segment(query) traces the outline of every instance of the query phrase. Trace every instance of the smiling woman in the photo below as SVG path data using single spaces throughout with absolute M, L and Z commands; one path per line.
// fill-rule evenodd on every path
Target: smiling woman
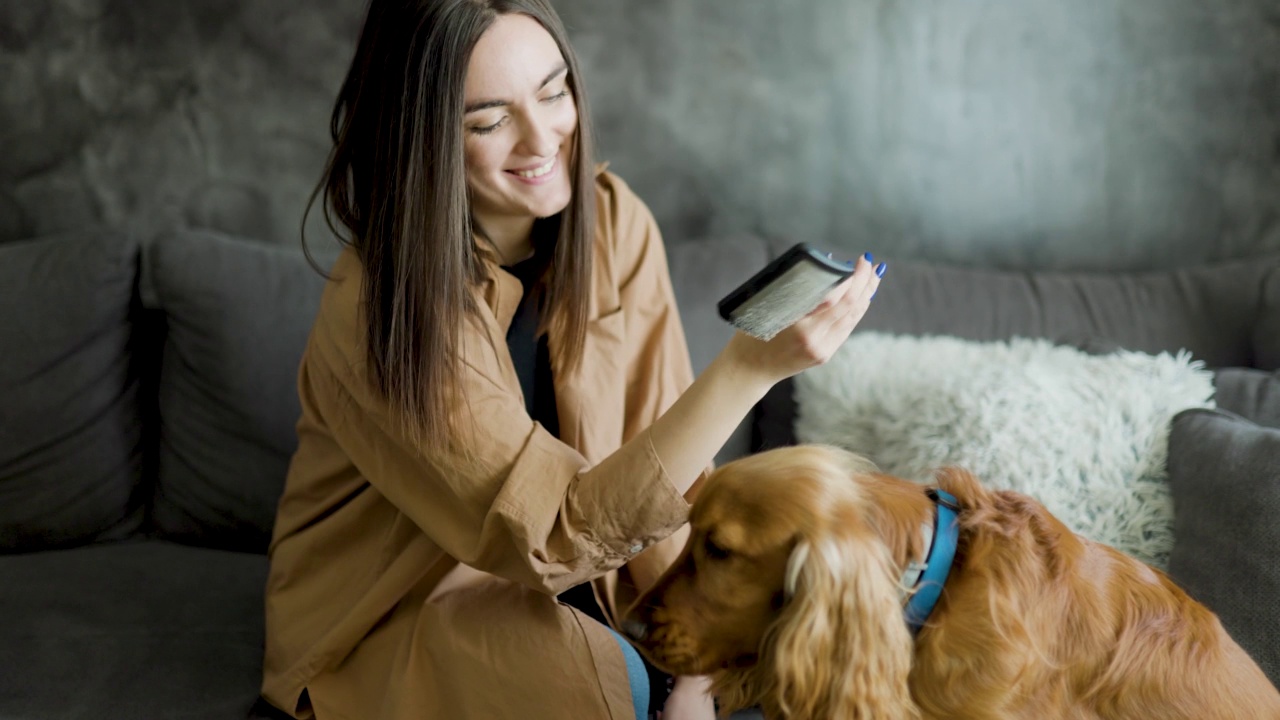
M 648 715 L 647 677 L 638 653 L 610 628 L 627 602 L 658 580 L 683 543 L 689 498 L 723 442 L 772 384 L 830 358 L 862 316 L 879 281 L 867 259 L 817 310 L 768 342 L 737 334 L 695 382 L 658 230 L 648 209 L 620 178 L 594 166 L 586 91 L 560 21 L 545 0 L 373 0 L 330 122 L 334 145 L 317 194 L 346 249 L 333 266 L 297 379 L 303 415 L 270 546 L 263 696 L 297 718 L 630 718 Z M 702 678 L 677 677 L 669 698 L 659 694 L 664 720 L 711 720 L 715 709 Z
M 571 200 L 572 186 L 567 169 L 572 163 L 573 137 L 579 124 L 575 98 L 569 87 L 569 70 L 553 37 L 536 21 L 525 15 L 500 16 L 475 45 L 465 85 L 465 152 L 467 184 L 471 194 L 473 219 L 480 233 L 493 243 L 506 265 L 511 265 L 533 253 L 530 233 L 535 218 L 547 218 L 563 210 Z

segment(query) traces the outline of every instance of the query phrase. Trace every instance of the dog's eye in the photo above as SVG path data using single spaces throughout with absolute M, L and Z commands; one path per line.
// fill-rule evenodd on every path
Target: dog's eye
M 729 550 L 715 543 L 711 537 L 707 536 L 704 543 L 704 551 L 708 559 L 721 560 L 728 558 L 730 554 Z

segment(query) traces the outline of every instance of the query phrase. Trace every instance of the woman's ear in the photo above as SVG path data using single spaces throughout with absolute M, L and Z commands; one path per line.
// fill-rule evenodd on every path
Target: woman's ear
M 907 680 L 911 666 L 912 640 L 904 619 L 898 586 L 888 548 L 869 532 L 858 533 L 844 527 L 837 535 L 802 540 L 791 554 L 784 593 L 789 596 L 783 614 L 771 638 L 770 656 L 761 660 L 773 664 L 775 698 L 770 699 L 783 716 L 796 720 L 919 718 L 919 711 L 910 697 Z

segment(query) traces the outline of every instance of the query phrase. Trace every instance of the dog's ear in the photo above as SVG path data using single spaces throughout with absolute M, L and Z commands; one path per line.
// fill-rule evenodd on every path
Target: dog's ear
M 966 469 L 952 466 L 947 466 L 935 470 L 935 479 L 939 487 L 956 497 L 960 502 L 961 506 L 970 509 L 990 506 L 993 502 L 991 492 L 982 485 L 978 478 Z
M 785 594 L 789 595 L 783 614 L 770 639 L 769 657 L 775 677 L 774 698 L 781 714 L 793 720 L 896 718 L 919 718 L 919 713 L 908 691 L 912 641 L 904 619 L 897 583 L 888 549 L 873 534 L 845 527 L 833 535 L 802 540 L 793 551 L 788 567 Z

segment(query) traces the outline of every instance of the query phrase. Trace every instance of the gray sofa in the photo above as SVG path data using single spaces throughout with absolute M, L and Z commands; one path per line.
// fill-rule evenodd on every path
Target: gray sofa
M 261 597 L 274 504 L 295 439 L 294 373 L 323 283 L 299 252 L 201 231 L 176 231 L 143 245 L 112 232 L 69 234 L 0 246 L 0 497 L 0 719 L 211 718 L 269 717 L 257 698 L 262 644 Z M 1045 274 L 937 267 L 890 259 L 889 273 L 863 328 L 911 334 L 947 333 L 973 340 L 996 340 L 1017 335 L 1048 338 L 1099 351 L 1120 347 L 1151 352 L 1186 348 L 1218 371 L 1218 410 L 1187 411 L 1175 418 L 1168 462 L 1179 509 L 1175 575 L 1210 605 L 1276 681 L 1280 674 L 1280 566 L 1268 549 L 1280 539 L 1280 387 L 1280 258 L 1259 258 L 1212 267 L 1146 274 Z M 668 256 L 696 370 L 706 366 L 731 333 L 715 314 L 715 300 L 779 252 L 783 244 L 742 237 L 670 243 Z M 790 388 L 784 383 L 766 398 L 721 453 L 720 460 L 792 441 Z

